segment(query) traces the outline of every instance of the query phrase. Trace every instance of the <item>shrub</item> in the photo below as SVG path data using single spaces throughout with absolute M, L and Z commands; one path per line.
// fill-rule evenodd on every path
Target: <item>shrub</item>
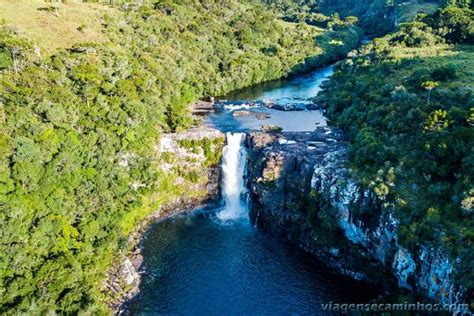
M 452 64 L 442 66 L 438 67 L 432 71 L 431 76 L 434 80 L 441 81 L 447 81 L 452 80 L 458 78 L 458 74 L 456 66 Z

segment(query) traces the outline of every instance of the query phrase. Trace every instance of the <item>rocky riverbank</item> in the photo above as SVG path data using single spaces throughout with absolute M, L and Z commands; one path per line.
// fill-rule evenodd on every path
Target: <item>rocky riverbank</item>
M 397 220 L 394 216 L 388 201 L 381 200 L 370 190 L 365 188 L 350 178 L 346 165 L 346 149 L 342 134 L 337 130 L 325 127 L 310 133 L 253 133 L 248 135 L 247 142 L 249 149 L 249 185 L 252 197 L 251 201 L 251 217 L 259 228 L 296 244 L 314 255 L 338 273 L 357 279 L 374 283 L 389 289 L 398 286 L 445 304 L 462 303 L 464 294 L 464 290 L 456 284 L 452 277 L 453 265 L 441 250 L 422 247 L 416 252 L 412 252 L 400 246 L 397 241 Z
M 213 107 L 220 109 L 232 110 L 237 109 L 244 109 L 248 110 L 254 108 L 260 108 L 264 107 L 281 111 L 300 111 L 317 110 L 321 108 L 312 100 L 303 98 L 284 98 L 273 100 L 270 99 L 266 100 L 245 100 L 241 101 L 233 100 L 219 100 L 213 103 Z
M 204 205 L 214 203 L 220 200 L 220 182 L 221 174 L 219 166 L 221 152 L 225 142 L 225 135 L 220 131 L 207 127 L 199 127 L 182 133 L 166 134 L 162 136 L 160 144 L 155 148 L 160 164 L 161 171 L 173 180 L 173 184 L 182 187 L 186 194 L 177 194 L 165 201 L 162 206 L 139 223 L 136 229 L 128 238 L 128 251 L 118 254 L 116 262 L 108 274 L 108 278 L 104 285 L 103 293 L 108 299 L 110 309 L 117 314 L 121 313 L 122 305 L 133 297 L 139 292 L 140 280 L 139 270 L 143 260 L 139 243 L 143 235 L 151 224 L 177 214 L 190 211 Z

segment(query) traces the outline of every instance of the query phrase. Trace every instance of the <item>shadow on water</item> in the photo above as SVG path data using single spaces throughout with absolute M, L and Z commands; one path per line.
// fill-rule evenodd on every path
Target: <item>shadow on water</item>
M 170 218 L 152 227 L 143 240 L 142 245 L 144 258 L 141 291 L 138 297 L 129 304 L 127 314 L 136 315 L 170 314 L 175 315 L 200 315 L 243 314 L 247 315 L 280 314 L 314 315 L 322 312 L 321 304 L 332 302 L 366 302 L 378 292 L 359 283 L 332 275 L 311 256 L 296 247 L 283 243 L 260 232 L 251 226 L 247 216 L 225 223 L 216 216 L 221 209 L 206 209 Z
M 333 276 L 313 258 L 297 247 L 288 245 L 261 233 L 250 224 L 244 178 L 246 159 L 245 149 L 242 144 L 243 134 L 235 133 L 227 133 L 227 144 L 224 149 L 222 166 L 223 176 L 222 189 L 225 203 L 222 207 L 198 210 L 188 214 L 171 217 L 153 226 L 144 237 L 141 244 L 144 261 L 142 271 L 142 282 L 139 295 L 129 304 L 126 313 L 132 315 L 154 315 L 158 314 L 175 315 L 256 315 L 283 314 L 314 315 L 322 312 L 321 304 L 340 301 L 363 302 L 375 296 L 376 292 L 358 283 Z
M 232 92 L 225 96 L 220 98 L 226 100 L 259 100 L 272 99 L 272 100 L 293 98 L 291 99 L 308 99 L 316 96 L 321 89 L 320 84 L 330 76 L 333 74 L 333 66 L 329 66 L 318 70 L 300 75 L 286 78 L 279 80 L 271 81 L 243 89 Z

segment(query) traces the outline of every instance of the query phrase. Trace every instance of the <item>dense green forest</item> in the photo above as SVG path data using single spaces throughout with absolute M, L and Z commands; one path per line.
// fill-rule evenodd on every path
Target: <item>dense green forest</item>
M 200 97 L 215 95 L 318 66 L 346 55 L 359 41 L 358 29 L 351 25 L 354 20 L 329 19 L 335 22 L 331 30 L 301 22 L 288 22 L 277 18 L 283 14 L 262 4 L 244 1 L 182 0 L 140 4 L 133 2 L 107 6 L 54 2 L 52 6 L 34 1 L 16 3 L 27 9 L 31 4 L 31 19 L 14 19 L 19 13 L 16 7 L 1 0 L 3 21 L 0 26 L 0 238 L 0 313 L 13 314 L 78 313 L 107 313 L 102 286 L 107 271 L 120 251 L 127 251 L 127 237 L 138 222 L 173 196 L 181 193 L 170 178 L 160 173 L 153 148 L 159 141 L 159 133 L 182 130 L 194 124 L 188 110 L 188 104 Z M 47 33 L 41 25 L 57 25 L 62 37 Z M 91 18 L 79 24 L 68 18 L 69 14 Z M 83 43 L 74 37 L 92 39 Z M 36 17 L 46 20 L 36 24 Z M 62 39 L 73 46 L 62 45 Z M 8 24 L 15 20 L 17 28 Z
M 288 21 L 304 21 L 309 24 L 319 26 L 327 26 L 331 27 L 338 24 L 337 20 L 349 18 L 351 20 L 357 17 L 358 23 L 363 29 L 368 36 L 372 36 L 383 35 L 393 30 L 395 19 L 395 3 L 385 0 L 348 0 L 344 1 L 332 0 L 263 0 L 268 4 L 277 8 L 280 12 L 284 12 L 284 19 Z M 410 7 L 414 6 L 410 3 Z
M 450 254 L 456 267 L 456 280 L 468 289 L 468 295 L 472 298 L 474 286 L 474 272 L 471 267 L 474 260 L 474 132 L 474 14 L 468 2 L 448 3 L 431 15 L 419 14 L 414 22 L 400 24 L 397 32 L 375 40 L 356 52 L 351 53 L 351 57 L 339 65 L 331 81 L 324 86 L 324 92 L 316 98 L 324 107 L 331 123 L 341 127 L 347 134 L 349 145 L 349 166 L 353 176 L 372 189 L 385 202 L 387 207 L 395 209 L 400 222 L 399 241 L 406 247 L 414 251 L 421 245 L 443 249 Z M 374 218 L 367 209 L 364 218 Z

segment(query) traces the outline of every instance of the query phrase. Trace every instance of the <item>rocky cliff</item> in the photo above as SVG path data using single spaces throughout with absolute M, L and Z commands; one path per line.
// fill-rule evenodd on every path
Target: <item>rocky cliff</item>
M 122 304 L 138 293 L 140 282 L 139 269 L 143 261 L 139 244 L 142 235 L 150 224 L 176 214 L 188 211 L 205 204 L 216 202 L 220 199 L 220 180 L 221 174 L 219 166 L 222 149 L 225 143 L 225 134 L 215 129 L 207 127 L 198 127 L 184 132 L 165 134 L 161 137 L 160 144 L 155 147 L 159 167 L 163 178 L 162 180 L 166 185 L 175 187 L 174 194 L 167 197 L 161 197 L 163 201 L 160 207 L 150 214 L 139 223 L 134 233 L 128 238 L 129 252 L 118 254 L 116 263 L 109 272 L 107 280 L 104 286 L 104 293 L 108 298 L 110 310 L 120 314 Z
M 310 133 L 252 133 L 246 138 L 249 149 L 249 185 L 252 197 L 251 210 L 251 217 L 260 229 L 272 233 L 297 244 L 313 254 L 337 272 L 358 279 L 378 284 L 385 288 L 397 286 L 425 296 L 443 304 L 462 303 L 464 294 L 464 290 L 455 284 L 452 277 L 453 265 L 449 258 L 439 249 L 432 249 L 421 246 L 415 251 L 410 251 L 400 246 L 397 241 L 397 220 L 394 216 L 389 201 L 381 200 L 371 191 L 350 178 L 346 165 L 346 150 L 342 134 L 337 130 L 325 127 Z

